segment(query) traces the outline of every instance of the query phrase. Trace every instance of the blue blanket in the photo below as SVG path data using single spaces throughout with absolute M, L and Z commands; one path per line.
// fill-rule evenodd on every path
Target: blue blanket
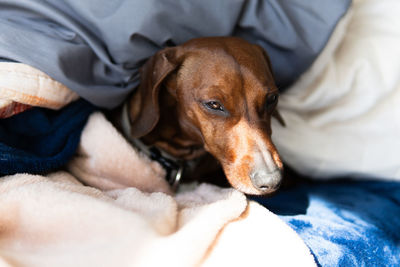
M 0 175 L 9 175 L 17 173 L 31 173 L 35 174 L 44 173 L 58 168 L 65 164 L 74 154 L 79 143 L 81 132 L 86 123 L 88 117 L 94 109 L 92 105 L 83 100 L 79 100 L 58 111 L 41 108 L 34 108 L 7 119 L 0 120 Z
M 318 264 L 322 266 L 400 266 L 400 183 L 396 182 L 360 181 L 352 181 L 348 180 L 323 183 L 315 183 L 305 184 L 281 191 L 276 195 L 270 198 L 253 198 L 279 216 L 300 235 L 312 252 Z

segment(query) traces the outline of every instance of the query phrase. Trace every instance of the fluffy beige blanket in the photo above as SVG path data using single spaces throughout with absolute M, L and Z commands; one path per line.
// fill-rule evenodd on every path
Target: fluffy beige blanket
M 189 187 L 175 195 L 171 194 L 163 177 L 163 170 L 155 163 L 138 154 L 100 113 L 95 113 L 90 118 L 83 133 L 77 156 L 70 163 L 67 170 L 53 173 L 45 177 L 26 174 L 20 174 L 0 178 L 0 266 L 216 266 L 316 266 L 308 249 L 298 235 L 274 214 L 254 202 L 249 202 L 243 194 L 232 189 L 224 189 L 205 184 Z

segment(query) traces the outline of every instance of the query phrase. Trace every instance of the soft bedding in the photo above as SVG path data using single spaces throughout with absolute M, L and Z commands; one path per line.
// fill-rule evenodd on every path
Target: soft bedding
M 0 58 L 0 118 L 7 118 L 31 108 L 32 107 L 41 107 L 53 109 L 59 109 L 78 98 L 79 96 L 64 85 L 48 76 L 48 75 L 28 65 L 4 60 Z
M 44 73 L 30 66 L 20 63 L 0 61 L 0 175 L 8 175 L 18 173 L 29 173 L 33 174 L 44 173 L 58 169 L 66 164 L 74 154 L 80 141 L 80 135 L 89 115 L 94 111 L 95 107 L 82 99 L 78 100 L 79 96 L 64 85 L 56 81 Z
M 351 0 L 311 0 L 300 2 L 296 0 L 279 1 L 275 0 L 234 0 L 204 0 L 200 1 L 194 0 L 179 1 L 175 0 L 121 0 L 117 1 L 101 0 L 66 0 L 62 1 L 20 0 L 0 0 L 0 57 L 30 65 L 44 72 L 71 89 L 90 102 L 98 106 L 111 108 L 117 106 L 139 83 L 139 68 L 146 59 L 162 48 L 173 45 L 178 45 L 192 38 L 207 36 L 239 36 L 268 49 L 279 87 L 286 87 L 291 83 L 308 67 L 323 48 L 336 24 L 349 7 Z
M 366 181 L 356 181 L 347 179 L 345 180 L 337 180 L 326 183 L 307 183 L 288 189 L 281 190 L 277 195 L 271 198 L 254 198 L 272 212 L 276 214 L 298 233 L 310 249 L 315 257 L 317 263 L 321 266 L 400 266 L 400 260 L 400 212 L 400 182 Z
M 287 124 L 285 128 L 273 121 L 273 140 L 286 163 L 303 175 L 320 179 L 351 176 L 356 179 L 371 178 L 400 181 L 400 46 L 400 0 L 363 0 L 355 1 L 350 13 L 344 18 L 324 50 L 310 69 L 290 88 L 280 98 L 279 109 Z
M 76 154 L 59 171 L 35 175 L 22 173 L 0 178 L 0 265 L 9 266 L 194 266 L 246 266 L 270 265 L 276 266 L 396 266 L 400 264 L 400 237 L 398 231 L 400 224 L 399 139 L 400 41 L 400 2 L 396 0 L 360 0 L 354 2 L 351 9 L 338 25 L 324 50 L 307 72 L 281 96 L 279 108 L 287 124 L 286 128 L 273 123 L 273 138 L 286 163 L 307 178 L 313 178 L 314 182 L 300 182 L 272 197 L 247 199 L 244 195 L 232 189 L 224 189 L 205 184 L 183 187 L 178 194 L 172 195 L 163 177 L 163 170 L 136 152 L 100 113 L 93 113 L 85 125 Z M 76 103 L 76 96 L 58 83 L 44 91 L 41 100 L 63 88 L 65 96 L 54 109 L 63 107 L 61 112 Z M 36 112 L 35 103 L 27 101 L 37 98 L 4 98 L 2 103 L 11 118 L 14 112 L 27 113 L 11 103 L 22 103 Z M 23 64 L 17 63 L 14 75 Z M 25 91 L 34 97 L 39 92 Z M 327 178 L 342 179 L 327 182 Z
M 86 101 L 81 99 L 72 103 L 65 108 L 59 111 L 41 108 L 36 108 L 28 110 L 20 114 L 2 120 L 0 126 L 0 175 L 7 175 L 19 173 L 32 173 L 30 174 L 44 173 L 56 170 L 66 164 L 74 154 L 79 144 L 82 130 L 86 123 L 88 116 L 93 112 L 94 107 Z
M 67 168 L 69 172 L 59 171 L 43 176 L 27 174 L 18 174 L 0 178 L 0 266 L 171 266 L 238 266 L 248 265 L 255 266 L 265 262 L 274 266 L 315 266 L 315 262 L 308 248 L 297 234 L 274 214 L 252 201 L 248 201 L 245 195 L 233 189 L 224 189 L 205 184 L 181 189 L 175 196 L 171 196 L 160 168 L 156 163 L 144 164 L 147 160 L 135 151 L 105 118 L 102 113 L 93 113 L 83 132 L 83 137 L 77 155 Z M 98 145 L 109 152 L 99 153 Z M 136 156 L 127 160 L 127 153 Z M 102 191 L 93 187 L 93 184 L 102 187 Z M 127 164 L 133 164 L 130 170 Z M 82 166 L 87 166 L 82 173 Z M 141 175 L 146 179 L 140 180 Z
M 285 162 L 305 177 L 314 179 L 315 183 L 307 183 L 282 192 L 272 199 L 264 199 L 258 200 L 288 223 L 302 238 L 310 248 L 320 266 L 398 266 L 400 262 L 400 238 L 398 230 L 400 225 L 400 138 L 400 16 L 400 2 L 389 0 L 377 1 L 373 0 L 355 1 L 349 14 L 341 21 L 324 50 L 313 65 L 280 99 L 279 108 L 287 124 L 286 128 L 279 127 L 276 122 L 273 131 L 273 139 Z M 339 179 L 327 183 L 321 182 L 332 178 Z

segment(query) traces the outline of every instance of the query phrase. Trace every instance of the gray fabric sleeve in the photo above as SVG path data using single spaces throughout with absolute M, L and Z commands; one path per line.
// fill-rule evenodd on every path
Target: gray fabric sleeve
M 258 0 L 115 0 L 46 0 L 0 0 L 0 58 L 21 62 L 36 67 L 67 86 L 89 101 L 101 107 L 111 108 L 121 103 L 128 93 L 136 87 L 139 81 L 139 68 L 147 58 L 163 47 L 180 44 L 192 38 L 206 36 L 239 36 L 264 47 L 270 55 L 278 87 L 284 88 L 294 81 L 313 61 L 324 46 L 336 24 L 349 7 L 351 0 L 270 0 L 266 1 Z

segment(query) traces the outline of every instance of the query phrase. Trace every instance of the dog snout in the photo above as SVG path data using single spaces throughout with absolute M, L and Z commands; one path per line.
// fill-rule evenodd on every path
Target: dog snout
M 265 194 L 274 192 L 275 191 L 280 187 L 282 179 L 282 175 L 280 170 L 278 169 L 277 169 L 273 171 L 261 170 L 255 169 L 257 170 L 253 170 L 250 174 L 250 177 L 252 184 L 261 194 Z

